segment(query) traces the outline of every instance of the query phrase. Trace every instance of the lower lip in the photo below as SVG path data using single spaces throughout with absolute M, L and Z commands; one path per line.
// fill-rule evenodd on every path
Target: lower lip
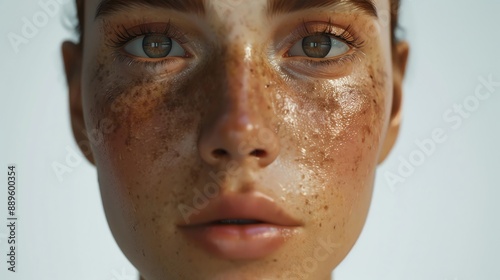
M 280 248 L 285 242 L 288 236 L 294 233 L 296 227 L 288 227 L 266 224 L 253 224 L 251 225 L 205 225 L 186 227 L 182 228 L 183 233 L 196 244 L 211 254 L 223 259 L 234 260 L 244 260 L 261 259 L 271 254 Z

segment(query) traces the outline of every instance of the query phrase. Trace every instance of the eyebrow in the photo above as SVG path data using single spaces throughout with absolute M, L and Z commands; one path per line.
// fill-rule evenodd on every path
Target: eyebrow
M 95 19 L 118 12 L 127 8 L 140 6 L 151 7 L 156 7 L 170 9 L 186 13 L 192 13 L 204 15 L 206 11 L 204 3 L 204 0 L 102 0 L 96 11 Z M 372 0 L 268 0 L 268 14 L 272 16 L 274 15 L 315 8 L 325 8 L 343 4 L 351 5 L 355 8 L 360 10 L 372 16 L 377 17 L 377 10 Z
M 271 16 L 279 14 L 288 13 L 307 9 L 332 7 L 343 4 L 352 6 L 353 8 L 358 9 L 371 16 L 378 17 L 378 13 L 375 5 L 372 0 L 270 0 L 268 6 L 268 14 Z
M 95 19 L 118 12 L 121 10 L 132 7 L 156 7 L 170 9 L 186 13 L 205 14 L 205 6 L 203 0 L 102 0 L 98 7 L 96 11 Z

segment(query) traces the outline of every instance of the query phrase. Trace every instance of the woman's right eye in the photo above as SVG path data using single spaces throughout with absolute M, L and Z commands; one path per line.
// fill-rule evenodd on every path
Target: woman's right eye
M 151 34 L 137 37 L 125 45 L 124 50 L 128 53 L 136 57 L 149 58 L 181 57 L 186 57 L 186 51 L 181 47 L 179 43 L 167 36 L 162 34 Z

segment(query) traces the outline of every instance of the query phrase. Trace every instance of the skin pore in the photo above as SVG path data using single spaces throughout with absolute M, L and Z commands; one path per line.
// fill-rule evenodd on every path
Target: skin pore
M 284 1 L 274 0 L 138 1 L 88 0 L 78 6 L 84 11 L 81 21 L 83 40 L 80 44 L 64 42 L 63 53 L 69 88 L 72 123 L 75 137 L 84 154 L 96 166 L 102 199 L 109 226 L 119 246 L 144 279 L 303 279 L 326 280 L 354 245 L 364 224 L 370 203 L 376 167 L 387 155 L 395 141 L 399 126 L 402 81 L 408 53 L 408 44 L 393 42 L 391 22 L 381 15 L 391 14 L 390 0 L 362 1 Z M 285 211 L 298 224 L 285 234 L 283 244 L 271 254 L 253 259 L 230 259 L 206 251 L 182 233 L 179 225 L 188 223 L 219 197 L 232 197 L 259 193 Z M 197 195 L 207 193 L 209 183 L 216 183 L 217 192 L 204 207 L 197 207 Z

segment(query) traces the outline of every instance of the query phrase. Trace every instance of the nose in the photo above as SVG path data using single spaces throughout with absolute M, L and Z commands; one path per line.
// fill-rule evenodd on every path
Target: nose
M 233 58 L 225 66 L 223 82 L 217 88 L 216 93 L 206 93 L 212 95 L 211 105 L 212 111 L 207 117 L 207 121 L 202 126 L 201 133 L 198 144 L 198 148 L 201 158 L 210 165 L 218 165 L 225 162 L 234 161 L 240 164 L 244 164 L 254 161 L 261 167 L 266 167 L 276 160 L 279 154 L 279 140 L 274 130 L 270 129 L 272 117 L 270 111 L 265 111 L 271 107 L 261 87 L 262 83 L 253 75 L 252 64 L 247 57 L 239 60 Z
M 254 121 L 249 118 L 240 118 L 229 115 L 222 116 L 210 127 L 202 135 L 199 142 L 199 150 L 201 158 L 207 163 L 211 165 L 217 165 L 224 162 L 235 161 L 241 164 L 251 161 L 256 161 L 260 167 L 265 167 L 274 162 L 279 153 L 279 147 L 276 135 L 273 131 L 263 126 L 262 122 Z

